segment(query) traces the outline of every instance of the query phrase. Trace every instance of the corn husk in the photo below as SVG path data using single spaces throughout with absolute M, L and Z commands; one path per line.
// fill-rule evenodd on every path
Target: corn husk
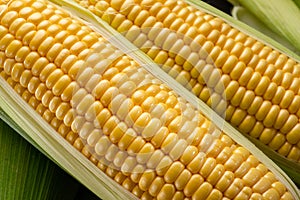
M 299 38 L 300 30 L 299 24 L 300 20 L 300 11 L 299 9 L 293 0 L 286 0 L 282 1 L 274 0 L 266 0 L 262 1 L 258 0 L 234 0 L 235 4 L 237 2 L 242 6 L 248 10 L 259 19 L 270 29 L 279 35 L 286 38 L 290 43 L 294 45 L 297 50 L 300 51 L 300 42 Z
M 66 173 L 22 137 L 1 119 L 0 120 L 0 187 L 0 199 L 10 200 L 21 199 L 27 200 L 32 199 L 46 199 L 69 200 L 75 199 L 80 184 L 72 177 Z

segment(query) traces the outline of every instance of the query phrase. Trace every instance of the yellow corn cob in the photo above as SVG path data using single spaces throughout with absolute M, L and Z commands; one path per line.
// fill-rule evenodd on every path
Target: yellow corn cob
M 175 92 L 155 78 L 134 60 L 113 46 L 100 35 L 62 9 L 44 0 L 17 0 L 8 2 L 7 8 L 3 9 L 0 16 L 0 75 L 14 90 L 25 101 L 66 140 L 71 144 L 95 165 L 124 188 L 137 197 L 143 199 L 271 199 L 295 199 L 284 183 L 278 179 L 282 176 L 273 173 L 244 147 L 236 143 Z
M 229 25 L 221 19 L 197 9 L 184 1 L 166 0 L 159 1 L 149 0 L 138 1 L 132 0 L 97 0 L 93 1 L 77 0 L 82 5 L 87 8 L 107 22 L 161 66 L 161 68 L 205 102 L 241 132 L 259 140 L 288 159 L 298 162 L 300 161 L 300 89 L 300 66 L 297 61 Z

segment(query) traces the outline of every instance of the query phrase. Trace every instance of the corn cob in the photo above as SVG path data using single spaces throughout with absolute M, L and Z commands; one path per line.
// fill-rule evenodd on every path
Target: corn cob
M 92 1 L 76 0 L 82 5 L 103 19 L 160 65 L 162 69 L 204 101 L 240 131 L 253 137 L 288 159 L 296 162 L 300 162 L 300 125 L 299 121 L 300 111 L 299 81 L 300 67 L 299 62 L 231 26 L 219 18 L 198 9 L 181 0 L 177 1 L 172 0 L 156 1 L 113 0 L 109 1 L 99 0 Z
M 0 14 L 0 65 L 1 81 L 1 89 L 10 91 L 9 86 L 37 113 L 61 136 L 86 157 L 94 165 L 135 197 L 143 199 L 290 199 L 299 198 L 298 191 L 294 190 L 292 184 L 288 184 L 280 174 L 276 174 L 244 147 L 236 143 L 182 97 L 178 96 L 172 89 L 151 75 L 139 63 L 110 44 L 106 39 L 79 20 L 60 8 L 44 0 L 34 0 L 16 1 L 9 2 Z

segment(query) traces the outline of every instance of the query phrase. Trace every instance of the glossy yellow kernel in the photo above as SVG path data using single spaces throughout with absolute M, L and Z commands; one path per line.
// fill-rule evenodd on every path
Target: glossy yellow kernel
M 183 164 L 187 165 L 194 159 L 197 154 L 198 156 L 198 151 L 197 147 L 193 146 L 187 146 L 186 150 L 185 148 L 184 151 L 180 159 L 180 160 Z
M 274 65 L 270 64 L 268 66 L 264 66 L 265 68 L 263 74 L 273 80 L 273 78 L 277 71 L 277 69 Z M 269 64 L 267 63 L 265 63 L 265 61 L 259 61 L 262 62 L 265 64 Z
M 9 33 L 7 34 L 3 37 L 0 39 L 0 50 L 5 51 L 8 45 L 13 41 L 14 41 L 14 36 Z
M 282 133 L 278 133 L 276 134 L 275 134 L 271 141 L 270 141 L 268 145 L 269 145 L 269 147 L 275 150 L 277 150 L 283 145 L 286 140 L 286 139 L 285 135 L 281 134 Z
M 163 19 L 165 19 L 168 15 L 170 13 L 170 9 L 167 7 L 161 7 L 156 14 L 156 17 L 158 21 L 163 21 Z
M 176 191 L 174 185 L 172 184 L 165 184 L 162 188 L 158 195 L 157 194 L 157 199 L 160 200 L 171 200 L 174 195 Z
M 177 134 L 170 132 L 172 133 L 169 133 L 163 142 L 161 146 L 162 151 L 165 151 L 163 152 L 168 153 L 174 148 L 178 141 L 178 137 Z
M 174 184 L 175 184 L 176 188 L 179 190 L 183 190 L 185 186 L 188 182 L 190 179 L 192 175 L 193 174 L 189 171 L 190 170 L 184 169 L 183 170 L 177 178 Z
M 119 142 L 121 138 L 124 134 L 126 132 L 127 128 L 126 124 L 122 122 L 120 122 L 111 132 L 109 136 L 110 139 L 113 144 L 114 142 L 114 144 Z
M 4 14 L 1 20 L 1 24 L 4 26 L 9 27 L 10 24 L 18 18 L 18 12 L 11 10 L 13 11 L 9 11 Z
M 215 167 L 217 163 L 215 162 L 217 161 L 213 158 L 207 158 L 202 167 L 200 171 L 200 175 L 201 173 L 202 177 L 207 178 Z
M 285 93 L 285 89 L 281 86 L 278 86 L 275 94 L 272 100 L 272 103 L 275 104 L 280 104 L 281 101 Z
M 174 183 L 179 175 L 180 175 L 184 168 L 184 165 L 180 162 L 177 161 L 173 163 L 167 171 L 165 175 L 164 176 L 164 180 L 168 183 Z
M 147 126 L 150 121 L 151 123 L 151 115 L 149 113 L 145 112 L 141 114 L 136 120 L 133 126 L 133 127 L 138 133 L 142 133 Z M 148 137 L 146 134 L 145 137 Z M 146 129 L 146 131 L 145 134 L 147 131 Z M 151 124 L 150 125 L 151 127 Z
M 253 193 L 251 188 L 249 187 L 244 187 L 238 194 L 235 198 L 236 199 L 250 199 L 250 198 L 252 194 Z
M 288 192 L 286 192 L 280 197 L 284 200 L 293 199 L 293 197 L 291 193 L 287 191 Z
M 207 149 L 207 151 L 206 152 L 209 157 L 213 157 L 216 158 L 220 153 L 224 147 L 224 143 L 219 139 L 216 139 L 211 143 L 211 147 Z
M 161 177 L 159 177 L 157 176 L 152 183 L 149 188 L 149 194 L 153 196 L 157 196 L 161 190 L 165 183 L 164 179 Z
M 274 124 L 276 120 L 278 115 L 279 115 L 280 111 L 280 107 L 277 105 L 273 105 L 271 108 L 263 121 L 264 125 L 267 127 L 272 127 Z
M 247 87 L 247 89 L 251 90 L 255 90 L 255 89 L 259 83 L 262 78 L 261 74 L 258 72 L 254 72 L 251 77 L 246 87 Z
M 17 64 L 14 64 L 12 68 L 11 73 L 12 80 L 19 82 L 20 78 L 22 74 L 25 69 L 24 70 L 24 65 L 20 63 L 15 63 Z
M 271 186 L 272 182 L 268 179 L 266 177 L 262 177 L 253 187 L 253 192 L 256 192 L 261 194 L 268 190 Z
M 157 174 L 157 175 L 161 176 L 165 176 L 164 175 L 172 164 L 173 162 L 173 160 L 168 156 L 164 156 L 160 162 L 159 163 L 155 170 Z
M 264 76 L 263 76 L 256 87 L 254 91 L 255 91 L 256 94 L 261 96 L 264 95 L 264 94 L 268 87 L 270 83 L 270 79 L 268 77 Z
M 191 197 L 197 190 L 199 187 L 204 181 L 204 180 L 199 174 L 196 174 L 192 175 L 192 176 L 189 181 L 186 185 L 183 191 L 184 191 L 184 193 L 187 197 Z
M 263 98 L 267 100 L 272 101 L 272 100 L 275 95 L 277 89 L 277 85 L 275 83 L 271 82 L 268 86 L 264 94 L 263 93 Z
M 300 131 L 300 125 L 299 123 L 295 125 L 289 133 L 287 133 L 286 137 L 287 141 L 291 143 L 292 144 L 297 144 L 299 142 L 300 138 L 299 129 Z
M 121 150 L 124 150 L 128 148 L 133 141 L 137 135 L 135 131 L 132 129 L 130 128 L 125 131 L 125 132 L 119 140 L 118 145 Z
M 289 90 L 287 90 L 283 96 L 279 105 L 280 105 L 280 107 L 285 109 L 289 107 L 293 100 L 295 96 L 293 91 Z
M 291 131 L 298 122 L 299 124 L 298 119 L 299 118 L 295 115 L 289 115 L 289 116 L 285 123 L 280 129 L 281 132 L 285 134 Z
M 207 198 L 211 192 L 213 188 L 211 184 L 207 182 L 203 182 L 205 183 L 202 183 L 195 193 L 193 194 L 192 199 L 195 200 L 203 200 L 207 199 Z
M 234 173 L 236 177 L 241 178 L 250 170 L 251 166 L 252 165 L 248 162 L 243 162 L 235 171 Z
M 231 81 L 227 87 L 226 88 L 224 92 L 224 96 L 226 100 L 231 100 L 238 90 L 239 89 L 239 85 L 237 81 Z
M 268 65 L 268 62 L 267 61 L 263 59 L 259 59 L 257 62 L 256 66 L 255 67 L 255 71 L 260 72 L 262 74 L 268 74 L 269 76 L 270 71 L 273 71 L 273 70 L 270 70 L 273 68 L 274 70 L 274 67 L 273 65 Z
M 245 98 L 245 95 L 247 90 L 243 87 L 239 87 L 235 94 L 233 96 L 231 100 L 230 99 L 231 105 L 238 107 L 236 106 L 239 106 L 243 98 Z
M 297 147 L 293 146 L 290 151 L 288 155 L 287 154 L 287 158 L 291 159 L 292 160 L 298 161 L 300 157 L 300 149 Z
M 32 77 L 28 83 L 28 91 L 33 94 L 34 94 L 37 89 L 41 83 L 39 79 L 40 78 L 34 77 Z
M 278 148 L 278 153 L 284 156 L 287 156 L 290 151 L 292 147 L 292 145 L 286 141 L 284 143 L 280 148 L 279 150 Z
M 264 199 L 269 200 L 279 200 L 280 198 L 279 194 L 278 193 L 274 188 L 271 188 L 269 189 L 265 192 L 264 192 L 262 196 L 263 196 Z
M 287 89 L 294 91 L 297 95 L 300 87 L 300 80 L 298 79 L 293 79 L 293 80 L 289 88 Z
M 243 179 L 245 183 L 245 185 L 250 186 L 248 187 L 252 187 L 256 182 L 260 180 L 262 176 L 261 171 L 255 168 L 251 168 L 244 176 Z
M 294 79 L 294 75 L 290 73 L 284 73 L 282 80 L 282 81 L 281 85 L 286 89 L 288 89 L 292 83 Z
M 209 195 L 208 195 L 207 199 L 211 199 L 220 200 L 222 199 L 223 195 L 219 190 L 213 188 Z M 225 198 L 223 199 L 225 200 Z
M 126 115 L 125 120 L 126 124 L 128 124 L 128 126 L 132 126 L 138 118 L 142 113 L 143 112 L 140 106 L 134 106 L 129 112 L 127 116 Z
M 280 110 L 277 117 L 275 121 L 274 128 L 279 129 L 284 125 L 288 118 L 290 114 L 288 111 L 289 110 L 284 109 L 280 109 Z
M 9 43 L 10 44 L 6 47 L 5 51 L 5 55 L 9 58 L 14 58 L 16 55 L 18 50 L 23 46 L 22 42 L 21 42 L 18 40 L 13 40 L 13 41 Z
M 147 162 L 153 155 L 155 150 L 152 144 L 150 143 L 146 143 L 143 141 L 141 142 L 146 144 L 143 145 L 143 146 L 139 151 L 136 156 L 137 162 L 142 163 L 142 164 L 147 163 Z
M 53 85 L 59 77 L 63 75 L 63 74 L 62 70 L 57 68 L 53 63 L 50 63 L 46 64 L 47 62 L 47 61 L 45 62 L 42 58 L 41 63 L 36 63 L 39 64 L 45 64 L 47 65 L 45 66 L 37 66 L 37 68 L 39 67 L 43 67 L 45 68 L 41 68 L 41 72 L 39 73 L 39 77 L 41 81 L 46 82 L 47 87 L 50 89 L 51 89 Z M 40 61 L 39 59 L 38 61 Z M 34 65 L 33 67 L 35 67 Z
M 44 41 L 47 37 L 47 32 L 44 30 L 38 30 L 32 39 L 29 44 L 29 47 L 33 50 L 38 50 L 38 49 L 40 46 L 43 40 Z
M 225 171 L 223 176 L 220 179 L 215 186 L 215 188 L 221 191 L 221 192 L 225 192 L 227 188 L 231 185 L 234 180 L 234 174 L 230 171 Z
M 207 176 L 207 181 L 213 185 L 215 185 L 220 179 L 224 174 L 225 170 L 224 166 L 220 164 L 217 164 L 212 170 L 208 177 Z
M 155 106 L 157 103 L 156 99 L 152 96 L 150 96 L 145 99 L 144 100 L 141 105 L 142 109 L 147 112 L 151 112 L 151 111 Z
M 296 95 L 298 96 L 294 96 L 294 98 L 293 98 L 291 103 L 290 104 L 288 108 L 288 111 L 293 114 L 299 113 L 298 112 L 300 108 L 300 96 Z
M 224 196 L 229 197 L 227 198 L 232 199 L 243 189 L 244 185 L 242 180 L 238 178 L 237 178 L 235 179 L 234 179 L 233 183 L 228 187 L 224 194 Z
M 199 172 L 199 171 L 204 163 L 205 161 L 205 153 L 201 152 L 197 154 L 191 162 L 187 165 L 187 169 L 189 169 L 192 173 L 196 173 Z
M 139 186 L 143 191 L 147 191 L 151 185 L 154 180 L 156 176 L 155 172 L 153 171 L 145 171 L 141 177 L 139 182 Z
M 132 191 L 133 194 L 138 197 L 141 198 L 141 196 L 142 196 L 144 191 L 140 189 L 138 185 L 134 187 Z
M 136 185 L 130 178 L 127 178 L 123 181 L 122 186 L 129 191 L 132 191 L 133 189 Z
M 231 155 L 233 150 L 231 149 L 227 146 L 224 147 L 226 148 L 222 149 L 222 150 L 216 158 L 217 162 L 220 163 L 224 164 L 228 159 Z
M 263 101 L 261 105 L 257 111 L 255 115 L 256 119 L 260 121 L 264 120 L 268 113 L 272 107 L 272 103 L 268 101 Z M 265 124 L 268 124 L 268 121 L 263 121 L 267 123 Z M 277 111 L 275 110 L 274 112 L 278 112 L 278 109 Z
M 260 108 L 263 103 L 264 102 L 262 98 L 258 96 L 255 96 L 254 100 L 253 101 L 247 111 L 250 115 L 255 115 Z M 269 103 L 264 104 L 267 106 Z M 262 117 L 263 115 L 265 113 L 262 113 Z M 264 106 L 262 109 L 265 108 Z
M 253 76 L 253 72 L 254 70 L 252 68 L 248 67 L 246 67 L 240 76 L 239 78 L 238 76 L 238 81 L 240 85 L 245 87 L 248 83 L 251 78 L 252 74 Z
M 242 98 L 239 106 L 240 106 L 241 109 L 247 110 L 250 106 L 252 102 L 253 102 L 255 97 L 255 93 L 254 92 L 250 90 L 246 90 L 245 93 Z
M 246 69 L 246 65 L 242 62 L 238 62 L 234 67 L 230 73 L 230 76 L 232 80 L 239 80 L 239 79 L 245 70 Z
M 22 86 L 27 88 L 28 86 L 28 84 L 32 77 L 32 74 L 30 70 L 24 70 L 21 75 L 20 78 L 20 83 Z
M 16 33 L 22 25 L 26 23 L 26 20 L 23 18 L 19 18 L 15 19 L 10 25 L 9 28 L 9 32 L 15 35 Z
M 159 149 L 158 149 L 154 151 L 151 156 L 147 162 L 147 164 L 146 164 L 148 168 L 152 168 L 155 169 L 161 160 L 164 156 L 164 153 Z
M 272 187 L 276 189 L 276 190 L 279 194 L 280 196 L 284 195 L 285 191 L 286 193 L 286 188 L 284 184 L 280 182 L 276 181 L 277 182 L 272 183 Z
M 119 151 L 118 147 L 114 145 L 110 145 L 108 148 L 108 149 L 104 157 L 105 157 L 106 160 L 113 163 L 114 160 L 119 152 Z M 117 172 L 118 174 L 118 172 L 115 168 L 111 168 L 116 172 L 114 172 L 115 174 L 111 176 L 114 177 Z
M 274 129 L 266 128 L 262 131 L 262 132 L 259 138 L 259 139 L 262 143 L 266 144 L 270 143 L 270 142 L 273 138 L 275 136 L 276 132 Z
M 14 59 L 5 59 L 4 62 L 2 60 L 3 66 L 3 71 L 6 73 L 5 76 L 10 75 L 14 65 L 16 63 Z
M 235 171 L 244 161 L 242 155 L 234 153 L 229 157 L 229 158 L 224 164 L 225 169 L 229 171 Z
M 276 71 L 273 77 L 272 78 L 272 82 L 275 82 L 276 84 L 281 86 L 283 77 L 284 76 L 284 72 L 281 70 L 276 70 Z M 284 88 L 283 85 L 282 87 Z

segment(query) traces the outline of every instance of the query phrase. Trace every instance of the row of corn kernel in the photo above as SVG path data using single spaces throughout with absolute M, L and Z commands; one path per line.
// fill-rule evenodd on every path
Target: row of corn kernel
M 166 27 L 170 21 L 169 29 L 178 31 L 178 35 L 183 34 L 187 37 L 193 38 L 197 30 L 192 26 L 189 26 L 181 20 L 185 18 L 183 13 L 188 13 L 185 5 L 179 2 L 174 8 L 175 1 L 166 2 L 172 11 L 179 13 L 180 19 L 175 15 L 170 14 L 170 10 L 159 2 L 153 3 L 152 7 L 143 4 L 140 6 L 131 1 L 125 1 L 123 5 L 115 5 L 120 11 L 116 10 L 111 7 L 114 3 L 109 6 L 106 2 L 98 1 L 94 9 L 99 14 L 119 30 L 123 29 L 121 24 L 126 24 L 128 31 L 125 35 L 128 39 L 132 38 L 133 43 L 143 50 L 159 64 L 163 64 L 163 68 L 178 81 L 189 88 L 198 95 L 203 100 L 210 104 L 214 104 L 217 111 L 222 114 L 225 106 L 223 99 L 216 95 L 214 99 L 208 97 L 212 92 L 204 86 L 199 85 L 198 83 L 206 84 L 213 88 L 217 84 L 209 80 L 215 80 L 221 76 L 225 81 L 229 80 L 230 84 L 226 90 L 236 96 L 230 96 L 227 92 L 226 100 L 230 100 L 230 104 L 241 108 L 234 109 L 232 106 L 227 109 L 227 119 L 243 131 L 244 125 L 240 126 L 246 116 L 253 119 L 257 117 L 259 124 L 263 123 L 267 127 L 261 130 L 256 128 L 252 125 L 253 129 L 259 131 L 251 135 L 258 135 L 257 138 L 266 130 L 270 127 L 275 127 L 280 130 L 279 137 L 275 138 L 271 137 L 263 141 L 282 154 L 294 160 L 298 160 L 300 156 L 298 147 L 299 139 L 296 133 L 299 128 L 296 119 L 294 115 L 285 116 L 287 110 L 299 115 L 298 96 L 293 95 L 293 91 L 298 93 L 299 87 L 299 82 L 298 78 L 293 78 L 290 72 L 297 73 L 298 65 L 291 67 L 295 62 L 290 59 L 286 60 L 287 66 L 283 66 L 284 70 L 278 69 L 279 64 L 274 65 L 268 65 L 267 70 L 263 65 L 257 64 L 258 60 L 266 57 L 269 62 L 275 63 L 276 59 L 276 54 L 261 53 L 257 55 L 248 46 L 242 51 L 243 45 L 229 37 L 238 37 L 238 31 L 234 29 L 223 28 L 220 32 L 228 34 L 223 37 L 223 40 L 227 39 L 223 46 L 215 46 L 210 40 L 210 38 L 221 38 L 218 30 L 214 30 L 215 37 L 208 36 L 208 31 L 204 31 L 202 26 L 207 29 L 212 26 L 208 23 L 197 24 L 202 35 L 198 36 L 194 40 L 198 41 L 198 48 L 191 46 L 191 50 L 184 44 L 191 41 L 183 38 L 183 42 L 168 30 L 158 30 L 165 28 L 160 23 L 156 22 L 152 17 L 156 15 L 157 19 L 160 19 Z M 197 60 L 197 54 L 191 54 L 192 51 L 199 50 L 199 48 L 220 67 L 223 65 L 222 69 L 226 74 L 221 75 L 220 71 L 212 67 L 207 66 L 203 67 L 193 63 L 193 59 Z M 126 19 L 118 24 L 113 24 L 121 14 L 127 15 Z M 276 143 L 277 139 L 287 134 L 286 142 Z M 205 77 L 194 82 L 191 77 L 200 77 Z M 256 98 L 263 99 L 259 96 L 264 96 L 265 101 L 257 101 Z M 158 28 L 151 30 L 144 29 L 151 26 Z M 274 103 L 279 105 L 269 106 L 272 98 Z M 270 109 L 273 111 L 267 116 L 265 112 Z M 190 15 L 189 20 L 198 18 Z M 214 25 L 219 23 L 213 22 L 210 17 L 210 22 Z M 277 63 L 282 63 L 284 59 L 280 59 Z M 191 71 L 191 75 L 182 70 Z M 206 35 L 208 41 L 203 43 Z M 260 115 L 254 113 L 261 110 Z M 98 3 L 102 5 L 101 11 L 99 5 L 97 8 Z M 149 14 L 144 10 L 149 8 Z M 267 76 L 259 75 L 264 72 Z M 271 115 L 276 117 L 269 120 Z M 173 20 L 169 20 L 167 16 L 170 16 Z M 269 48 L 265 47 L 264 53 Z M 245 67 L 248 62 L 250 67 Z M 203 68 L 206 68 L 205 72 L 202 72 Z M 227 87 L 226 81 L 223 86 Z M 243 123 L 247 125 L 248 120 Z M 158 34 L 151 34 L 152 31 Z M 271 84 L 271 77 L 274 83 Z M 191 64 L 186 64 L 188 60 Z M 196 68 L 191 69 L 192 65 Z M 171 45 L 168 48 L 166 44 Z M 267 63 L 262 61 L 258 63 Z M 283 86 L 277 87 L 278 84 Z M 109 20 L 106 16 L 110 16 Z M 252 97 L 252 101 L 248 100 Z M 237 117 L 241 114 L 242 117 Z M 173 55 L 177 53 L 180 55 Z

